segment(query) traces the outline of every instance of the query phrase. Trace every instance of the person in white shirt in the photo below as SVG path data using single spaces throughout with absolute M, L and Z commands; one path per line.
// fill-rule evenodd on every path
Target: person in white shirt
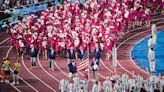
M 156 65 L 155 58 L 155 53 L 152 47 L 150 50 L 149 48 L 148 54 L 148 58 L 150 66 L 150 72 L 153 73 L 155 72 L 155 63 Z
M 65 76 L 64 79 L 60 80 L 59 84 L 59 88 L 60 92 L 67 92 L 69 82 L 67 82 L 69 81 L 65 79 Z
M 79 92 L 85 92 L 84 90 L 84 86 L 83 83 L 80 83 L 80 87 Z
M 112 83 L 109 77 L 109 76 L 105 78 L 107 79 L 103 82 L 103 86 L 104 92 L 112 92 Z
M 97 78 L 98 65 L 98 63 L 93 59 L 92 63 L 91 64 L 92 73 L 92 77 L 93 79 Z
M 164 81 L 163 78 L 162 73 L 160 73 L 158 78 L 159 84 L 159 88 L 160 92 L 164 91 L 163 90 L 164 85 Z
M 148 49 L 151 49 L 153 46 L 153 40 L 151 35 L 150 38 L 148 41 L 147 46 L 148 44 Z
M 92 87 L 92 92 L 100 92 L 101 90 L 101 86 L 100 81 L 96 80 L 96 84 L 95 82 Z
M 133 87 L 135 86 L 135 80 L 133 79 L 129 79 L 128 82 L 129 87 L 128 85 L 129 89 L 129 92 L 131 92 Z
M 88 88 L 89 86 L 88 81 L 85 77 L 85 79 L 80 81 L 83 85 L 84 92 L 88 92 Z
M 75 88 L 73 80 L 71 80 L 71 81 L 68 85 L 68 87 L 67 92 L 76 92 L 75 89 Z
M 80 77 L 79 79 L 76 75 L 76 77 L 73 77 L 74 85 L 74 90 L 75 88 L 74 92 L 79 92 L 80 90 Z
M 157 29 L 155 24 L 153 24 L 151 28 L 152 38 L 152 42 L 155 46 L 156 43 L 157 37 Z

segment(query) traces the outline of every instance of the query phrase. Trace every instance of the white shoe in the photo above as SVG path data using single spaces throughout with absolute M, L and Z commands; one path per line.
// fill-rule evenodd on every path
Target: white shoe
M 5 80 L 6 83 L 9 83 L 9 80 Z
M 4 82 L 2 79 L 0 82 Z
M 12 84 L 15 85 L 15 81 L 14 80 Z
M 19 84 L 19 82 L 16 82 L 16 84 Z

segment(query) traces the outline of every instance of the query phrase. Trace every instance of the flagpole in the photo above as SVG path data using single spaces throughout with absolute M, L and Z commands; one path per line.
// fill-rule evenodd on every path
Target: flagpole
M 89 52 L 89 43 L 88 45 L 88 82 L 90 79 L 90 65 Z

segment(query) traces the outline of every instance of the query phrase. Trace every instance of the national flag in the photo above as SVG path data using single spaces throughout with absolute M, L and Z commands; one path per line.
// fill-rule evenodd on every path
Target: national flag
M 78 68 L 77 66 L 77 71 L 84 70 L 82 69 L 87 69 L 89 65 L 89 51 L 87 51 L 84 56 L 83 59 L 83 61 L 79 63 Z

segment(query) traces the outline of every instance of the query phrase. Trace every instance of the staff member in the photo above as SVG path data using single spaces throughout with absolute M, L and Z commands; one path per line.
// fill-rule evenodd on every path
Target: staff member
M 155 45 L 156 44 L 157 36 L 157 29 L 155 24 L 153 24 L 151 28 L 152 32 L 151 30 L 152 36 L 152 44 Z
M 101 58 L 101 50 L 98 45 L 98 44 L 95 45 L 94 54 L 94 59 L 97 63 L 99 67 L 99 62 Z
M 48 49 L 48 58 L 49 66 L 49 70 L 54 71 L 54 65 L 55 57 L 56 53 L 53 47 L 51 47 L 49 51 Z
M 81 45 L 79 49 L 77 49 L 77 55 L 76 56 L 78 57 L 78 61 L 83 61 L 83 58 L 85 54 L 85 52 L 82 48 Z
M 16 84 L 14 83 L 19 84 L 19 77 L 18 79 L 20 70 L 21 66 L 21 63 L 20 65 L 19 60 L 17 60 L 14 64 L 14 68 L 13 71 L 14 69 L 13 79 L 13 83 L 11 84 Z
M 31 59 L 30 57 L 32 67 L 30 68 L 32 69 L 36 67 L 36 62 L 38 51 L 35 47 L 34 49 L 34 45 L 31 45 L 30 53 Z
M 91 64 L 92 73 L 92 77 L 93 79 L 97 78 L 98 65 L 98 61 L 97 63 L 93 58 L 93 60 Z
M 150 72 L 153 73 L 155 72 L 155 63 L 156 65 L 155 58 L 155 53 L 152 47 L 150 50 L 149 48 L 148 54 L 148 58 L 150 66 Z
M 151 49 L 153 46 L 153 41 L 152 36 L 150 36 L 150 40 L 149 38 L 147 45 L 148 43 L 148 49 Z
M 9 83 L 10 70 L 10 62 L 8 58 L 4 58 L 3 61 L 4 59 L 4 70 L 6 78 L 5 82 Z
M 72 78 L 76 77 L 77 67 L 75 61 L 74 63 L 74 59 L 70 64 L 68 64 L 70 74 L 71 72 L 72 74 Z
M 67 53 L 68 57 L 68 64 L 69 64 L 74 60 L 72 59 L 76 59 L 75 54 L 74 48 L 72 47 L 71 46 L 69 50 L 68 51 L 68 55 Z

